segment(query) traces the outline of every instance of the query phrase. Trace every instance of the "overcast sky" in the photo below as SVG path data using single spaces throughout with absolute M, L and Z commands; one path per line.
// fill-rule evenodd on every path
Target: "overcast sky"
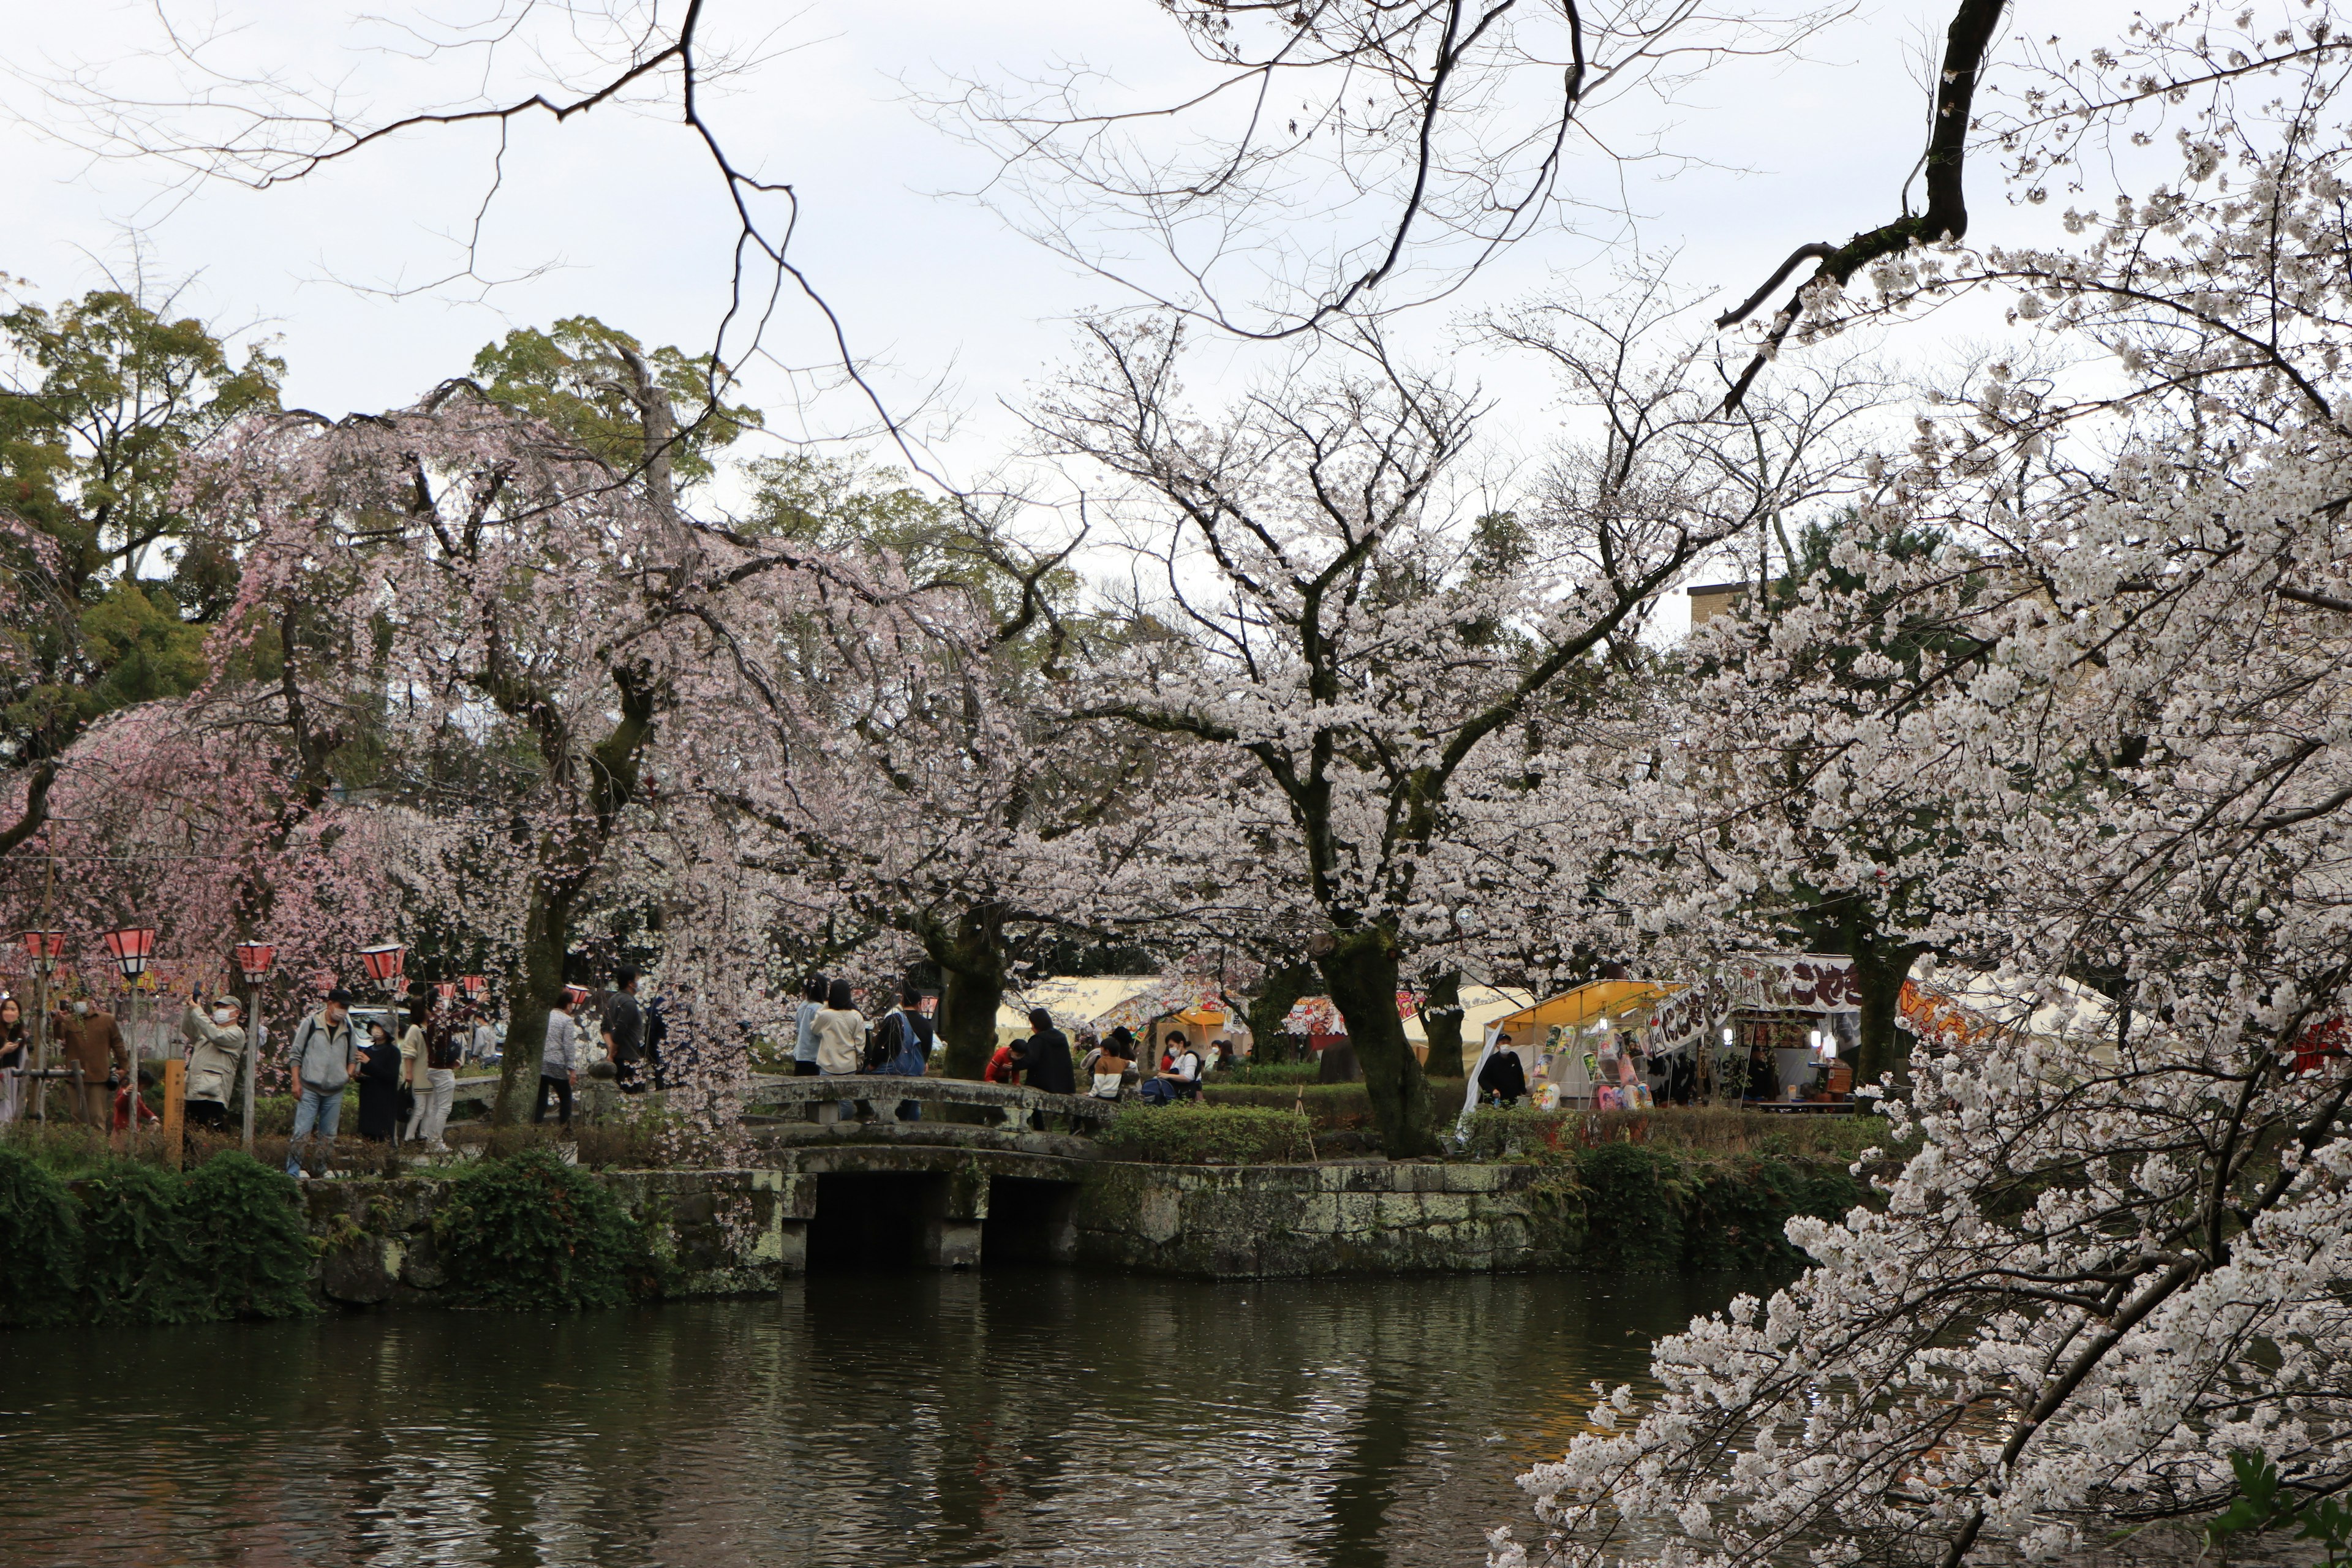
M 401 404 L 465 367 L 475 349 L 511 326 L 591 312 L 653 342 L 706 344 L 723 305 L 733 221 L 708 162 L 682 127 L 624 110 L 517 126 L 483 232 L 488 273 L 542 273 L 486 292 L 467 284 L 392 300 L 351 285 L 415 287 L 447 272 L 487 186 L 494 138 L 483 130 L 414 136 L 291 185 L 257 193 L 215 183 L 167 194 L 152 165 L 94 160 L 38 132 L 56 111 L 23 77 L 0 88 L 16 120 L 0 124 L 0 268 L 43 300 L 70 295 L 131 267 L 134 229 L 150 286 L 186 281 L 183 306 L 220 324 L 277 338 L 289 364 L 288 400 L 331 414 Z M 1018 431 L 1005 407 L 1067 355 L 1074 314 L 1132 300 L 1024 239 L 987 206 L 952 194 L 985 185 L 994 165 L 929 124 L 912 100 L 959 77 L 1008 81 L 1081 59 L 1141 96 L 1182 80 L 1188 56 L 1170 20 L 1152 0 L 1041 0 L 989 7 L 936 0 L 816 0 L 796 15 L 759 0 L 712 0 L 712 14 L 738 37 L 773 26 L 764 63 L 731 81 L 714 115 L 735 153 L 762 177 L 793 182 L 803 209 L 794 252 L 897 403 L 957 416 L 939 452 L 960 479 L 985 468 Z M 1614 139 L 1654 132 L 1708 166 L 1635 166 L 1622 175 L 1643 246 L 1680 252 L 1675 272 L 1689 289 L 1744 294 L 1796 243 L 1846 236 L 1885 220 L 1920 145 L 1922 42 L 1948 21 L 1948 5 L 1866 0 L 1795 58 L 1721 67 L 1663 112 L 1640 103 L 1612 107 L 1595 130 Z M 1461 355 L 1453 325 L 1465 313 L 1535 293 L 1601 288 L 1610 258 L 1589 241 L 1551 229 L 1525 243 L 1463 295 L 1423 311 L 1407 335 L 1414 353 L 1452 354 L 1495 394 L 1503 444 L 1536 452 L 1559 418 L 1534 367 Z M 223 58 L 394 102 L 417 89 L 419 71 L 367 47 L 398 41 L 329 0 L 219 0 Z M 151 4 L 0 0 L 0 34 L 19 73 L 92 67 L 126 94 L 161 91 L 159 69 L 132 54 L 160 38 Z M 771 340 L 785 361 L 825 358 L 813 319 L 800 311 Z M 1975 238 L 1995 238 L 2013 212 L 1980 164 Z M 790 401 L 774 373 L 752 368 L 751 400 L 778 411 Z M 1621 176 L 1585 152 L 1570 184 L 1597 191 Z M 1262 351 L 1221 350 L 1210 376 L 1248 374 Z M 213 11 L 170 5 L 174 23 L 200 30 Z M 448 16 L 396 1 L 377 14 Z

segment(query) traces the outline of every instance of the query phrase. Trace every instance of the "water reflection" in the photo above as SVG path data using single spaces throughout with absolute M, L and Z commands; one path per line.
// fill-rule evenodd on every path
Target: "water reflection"
M 1207 1285 L 1052 1270 L 814 1277 L 779 1300 L 685 1306 L 568 1319 L 435 1313 L 121 1334 L 0 1335 L 0 1562 L 52 1564 L 835 1564 L 874 1554 L 906 1564 L 1471 1564 L 1483 1561 L 1482 1529 L 1527 1518 L 1513 1476 L 1577 1430 L 1591 1379 L 1640 1382 L 1649 1339 L 1728 1298 L 1728 1282 L 1521 1278 Z

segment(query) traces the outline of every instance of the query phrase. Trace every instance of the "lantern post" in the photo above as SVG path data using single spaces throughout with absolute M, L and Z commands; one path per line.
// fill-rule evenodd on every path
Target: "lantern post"
M 242 1142 L 245 1152 L 250 1156 L 254 1145 L 256 1111 L 255 1105 L 257 1062 L 260 1041 L 260 1016 L 258 1006 L 258 987 L 274 965 L 274 944 L 263 942 L 237 943 L 235 954 L 247 986 L 247 1042 L 244 1063 L 241 1121 Z
M 135 1005 L 138 1000 L 136 983 L 146 972 L 152 954 L 156 931 L 152 926 L 129 924 L 101 934 L 101 942 L 116 963 Z M 138 1056 L 134 1043 L 129 1048 L 129 1089 L 131 1110 L 127 1131 L 135 1137 L 140 1102 L 137 1085 Z M 135 1042 L 135 1030 L 131 1038 Z

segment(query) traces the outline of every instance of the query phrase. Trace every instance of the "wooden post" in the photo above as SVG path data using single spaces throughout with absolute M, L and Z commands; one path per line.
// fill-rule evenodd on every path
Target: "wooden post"
M 184 1159 L 184 1100 L 186 1064 L 183 1058 L 165 1058 L 163 1063 L 163 1152 L 166 1163 L 175 1170 L 182 1167 Z M 135 1089 L 133 1127 L 136 1123 Z

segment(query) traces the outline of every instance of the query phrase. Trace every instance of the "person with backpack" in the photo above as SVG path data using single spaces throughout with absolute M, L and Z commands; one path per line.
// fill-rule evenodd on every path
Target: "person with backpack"
M 298 1094 L 286 1171 L 289 1176 L 304 1179 L 303 1155 L 306 1143 L 315 1133 L 331 1146 L 339 1128 L 343 1093 L 361 1058 L 348 1012 L 353 999 L 348 991 L 339 987 L 329 991 L 319 1010 L 306 1016 L 295 1029 L 289 1049 L 289 1065 Z
M 929 1022 L 921 1018 L 919 994 L 910 986 L 901 988 L 900 1002 L 877 1022 L 868 1054 L 873 1064 L 869 1070 L 882 1075 L 919 1078 L 925 1075 L 929 1058 L 928 1039 L 921 1025 Z M 920 1121 L 920 1103 L 908 1100 L 898 1103 L 897 1115 L 900 1121 Z
M 1164 1037 L 1167 1049 L 1164 1068 L 1153 1080 L 1143 1087 L 1141 1098 L 1151 1103 L 1163 1104 L 1196 1099 L 1200 1091 L 1202 1066 L 1201 1057 L 1181 1033 L 1171 1032 Z

